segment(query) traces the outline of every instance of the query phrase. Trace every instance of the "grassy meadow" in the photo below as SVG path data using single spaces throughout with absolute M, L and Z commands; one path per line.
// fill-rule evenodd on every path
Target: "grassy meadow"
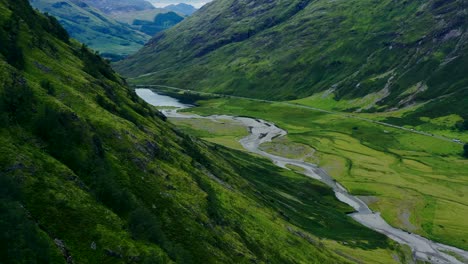
M 185 110 L 203 115 L 222 114 L 251 116 L 273 122 L 289 132 L 286 137 L 264 145 L 263 149 L 273 153 L 296 158 L 301 158 L 320 165 L 353 194 L 362 196 L 373 210 L 381 212 L 383 217 L 392 225 L 408 231 L 420 234 L 434 240 L 462 248 L 468 250 L 468 224 L 465 220 L 468 216 L 468 160 L 461 158 L 462 147 L 457 144 L 401 130 L 354 119 L 348 119 L 341 115 L 329 114 L 279 103 L 270 103 L 238 99 L 221 98 L 199 101 L 199 107 Z M 236 142 L 242 135 L 240 131 L 226 128 L 223 124 L 187 124 L 187 121 L 173 120 L 184 129 L 210 141 L 238 149 L 240 145 Z
M 457 114 L 449 113 L 436 117 L 426 116 L 422 113 L 421 116 L 414 116 L 414 112 L 423 111 L 426 104 L 417 104 L 394 111 L 370 113 L 360 113 L 359 116 L 375 120 L 403 126 L 417 130 L 429 132 L 449 138 L 462 140 L 464 142 L 468 142 L 468 132 L 456 128 L 458 124 L 463 122 L 464 118 Z M 333 111 L 345 111 L 351 109 L 365 109 L 371 106 L 376 99 L 375 95 L 371 94 L 362 98 L 347 100 L 335 100 L 334 94 L 318 93 L 314 95 L 301 99 L 290 101 L 291 103 Z

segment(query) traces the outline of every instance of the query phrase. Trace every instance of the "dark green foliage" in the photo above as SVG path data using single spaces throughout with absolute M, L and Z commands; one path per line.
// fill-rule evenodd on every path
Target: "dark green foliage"
M 0 53 L 5 57 L 7 62 L 11 65 L 18 69 L 23 69 L 25 64 L 24 57 L 22 49 L 19 44 L 20 17 L 13 15 L 0 29 Z
M 15 165 L 17 166 L 11 166 L 8 168 L 3 168 L 2 172 L 0 174 L 0 199 L 8 199 L 17 200 L 21 198 L 21 193 L 19 179 L 11 176 L 6 173 L 11 172 L 13 172 L 18 169 L 20 169 L 24 167 L 24 165 L 20 164 Z
M 52 83 L 48 80 L 42 80 L 40 83 L 41 87 L 47 91 L 47 94 L 52 95 L 52 96 L 55 95 L 55 90 L 56 92 L 55 88 Z
M 82 60 L 84 64 L 83 70 L 92 76 L 98 78 L 104 77 L 114 81 L 118 81 L 111 67 L 98 53 L 94 53 L 90 50 L 83 44 L 80 50 L 79 55 Z
M 114 210 L 118 215 L 128 215 L 133 209 L 141 207 L 137 203 L 136 198 L 126 187 L 118 182 L 119 176 L 118 168 L 115 168 L 106 161 L 98 156 L 95 161 L 94 168 L 88 178 L 84 174 L 82 179 L 86 179 L 98 200 L 108 207 Z
M 159 14 L 155 17 L 154 22 L 157 25 L 162 26 L 167 28 L 182 21 L 183 19 L 182 17 L 178 15 L 174 12 L 169 12 L 167 13 Z
M 111 112 L 112 113 L 116 113 L 117 111 L 117 106 L 111 101 L 105 97 L 101 95 L 97 95 L 97 100 L 96 100 L 99 105 L 105 109 Z
M 468 129 L 468 119 L 463 121 L 458 122 L 455 126 L 456 129 L 460 131 L 467 131 Z
M 464 152 L 464 154 L 463 152 L 464 157 L 468 158 L 468 143 L 466 144 L 465 144 L 463 148 Z
M 8 263 L 64 263 L 64 259 L 60 257 L 58 251 L 44 233 L 39 230 L 35 223 L 31 221 L 20 203 L 8 200 L 0 199 L 0 260 L 8 260 Z
M 157 218 L 152 214 L 145 208 L 141 207 L 136 209 L 130 214 L 129 219 L 129 228 L 133 235 L 137 239 L 141 239 L 145 240 L 162 245 L 167 241 L 166 237 Z
M 51 242 L 45 233 L 41 231 L 28 214 L 24 207 L 20 202 L 21 198 L 20 177 L 14 177 L 15 171 L 24 169 L 24 164 L 17 164 L 6 168 L 4 166 L 0 172 L 0 259 L 3 263 L 63 263 L 64 259 L 60 256 L 58 251 Z M 6 165 L 1 160 L 0 165 Z M 3 262 L 6 259 L 8 262 Z
M 31 114 L 33 111 L 34 100 L 35 101 L 33 92 L 27 83 L 26 79 L 20 75 L 16 73 L 12 73 L 11 78 L 4 81 L 3 86 L 1 91 L 0 89 L 0 110 L 6 119 L 7 123 L 2 125 L 12 124 L 25 121 Z
M 45 13 L 46 17 L 48 18 L 48 22 L 49 22 L 47 26 L 48 31 L 53 34 L 58 38 L 63 41 L 67 43 L 69 42 L 69 35 L 67 31 L 61 26 L 59 22 L 56 18 L 52 16 L 47 13 Z
M 172 91 L 168 90 L 164 92 L 164 94 L 168 94 L 170 96 L 178 99 L 181 103 L 195 105 L 197 101 L 211 99 L 218 97 L 216 96 L 206 95 L 202 95 L 198 93 L 192 93 L 188 91 L 183 92 L 183 93 L 174 92 Z
M 87 126 L 75 113 L 57 109 L 53 107 L 45 105 L 40 109 L 34 125 L 34 131 L 47 145 L 47 151 L 54 157 L 62 162 L 79 175 L 87 172 L 93 167 L 89 167 L 94 160 L 92 158 L 94 155 L 92 142 L 92 137 Z

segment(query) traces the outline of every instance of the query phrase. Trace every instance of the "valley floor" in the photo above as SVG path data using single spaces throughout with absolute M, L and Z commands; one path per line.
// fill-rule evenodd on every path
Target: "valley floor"
M 381 212 L 383 218 L 392 225 L 412 233 L 416 233 L 437 241 L 464 249 L 468 249 L 468 224 L 465 220 L 468 216 L 468 205 L 465 197 L 468 193 L 468 161 L 460 156 L 461 149 L 460 144 L 416 133 L 361 120 L 347 118 L 343 116 L 289 104 L 255 101 L 238 98 L 218 98 L 198 102 L 200 106 L 186 110 L 201 115 L 224 114 L 260 118 L 274 123 L 288 131 L 288 136 L 262 145 L 263 150 L 286 157 L 299 158 L 305 161 L 317 164 L 344 186 L 350 193 L 361 197 L 373 211 Z M 182 128 L 207 140 L 233 148 L 241 149 L 238 141 L 244 134 L 241 129 L 231 124 L 227 127 L 223 125 L 203 121 L 173 120 Z

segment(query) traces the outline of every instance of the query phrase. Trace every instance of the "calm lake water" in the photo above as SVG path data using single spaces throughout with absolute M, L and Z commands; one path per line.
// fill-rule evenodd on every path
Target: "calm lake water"
M 138 96 L 148 103 L 154 106 L 162 107 L 164 106 L 169 107 L 184 108 L 188 108 L 193 106 L 190 105 L 181 103 L 181 102 L 174 98 L 169 96 L 159 94 L 149 89 L 137 89 L 135 90 Z

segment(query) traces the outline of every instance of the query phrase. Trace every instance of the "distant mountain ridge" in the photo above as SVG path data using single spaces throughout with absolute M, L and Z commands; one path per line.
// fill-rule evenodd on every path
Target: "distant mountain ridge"
M 164 9 L 165 9 L 180 13 L 185 15 L 188 16 L 192 15 L 192 14 L 198 9 L 193 6 L 188 4 L 182 3 L 178 3 L 180 4 L 172 4 L 164 7 Z
M 143 0 L 74 0 L 72 1 L 83 2 L 98 9 L 107 14 L 123 12 L 139 11 L 155 9 L 155 8 L 150 2 Z
M 65 27 L 72 37 L 98 51 L 107 58 L 113 60 L 118 60 L 136 52 L 156 33 L 169 28 L 184 19 L 181 15 L 167 14 L 172 12 L 166 9 L 156 8 L 149 2 L 142 0 L 119 0 L 113 1 L 107 0 L 103 1 L 93 0 L 30 0 L 33 6 L 58 18 L 59 22 Z M 140 21 L 138 26 L 133 21 Z M 157 21 L 154 20 L 158 17 Z
M 318 0 L 266 1 L 251 1 L 219 0 L 207 4 L 195 14 L 174 28 L 156 36 L 146 47 L 127 60 L 115 66 L 124 75 L 134 78 L 144 74 L 153 73 L 133 80 L 140 83 L 161 84 L 232 94 L 282 100 L 289 100 L 307 97 L 312 95 L 330 97 L 337 101 L 344 100 L 351 102 L 345 111 L 385 111 L 418 105 L 414 116 L 436 117 L 456 113 L 467 119 L 468 91 L 468 65 L 467 0 L 443 0 L 417 1 L 389 0 L 376 2 L 370 0 L 332 1 Z M 176 66 L 177 71 L 165 70 Z
M 138 31 L 123 23 L 117 21 L 92 5 L 95 1 L 85 0 L 31 0 L 31 5 L 40 10 L 56 17 L 69 33 L 74 38 L 86 44 L 90 47 L 101 52 L 106 58 L 116 59 L 125 57 L 135 52 L 142 47 L 147 40 L 149 40 L 150 36 Z
M 181 22 L 185 18 L 175 13 L 171 11 L 171 12 L 157 14 L 152 21 L 148 21 L 144 20 L 136 19 L 133 21 L 132 26 L 137 28 L 140 31 L 146 34 L 153 36 L 159 32 L 166 30 Z

